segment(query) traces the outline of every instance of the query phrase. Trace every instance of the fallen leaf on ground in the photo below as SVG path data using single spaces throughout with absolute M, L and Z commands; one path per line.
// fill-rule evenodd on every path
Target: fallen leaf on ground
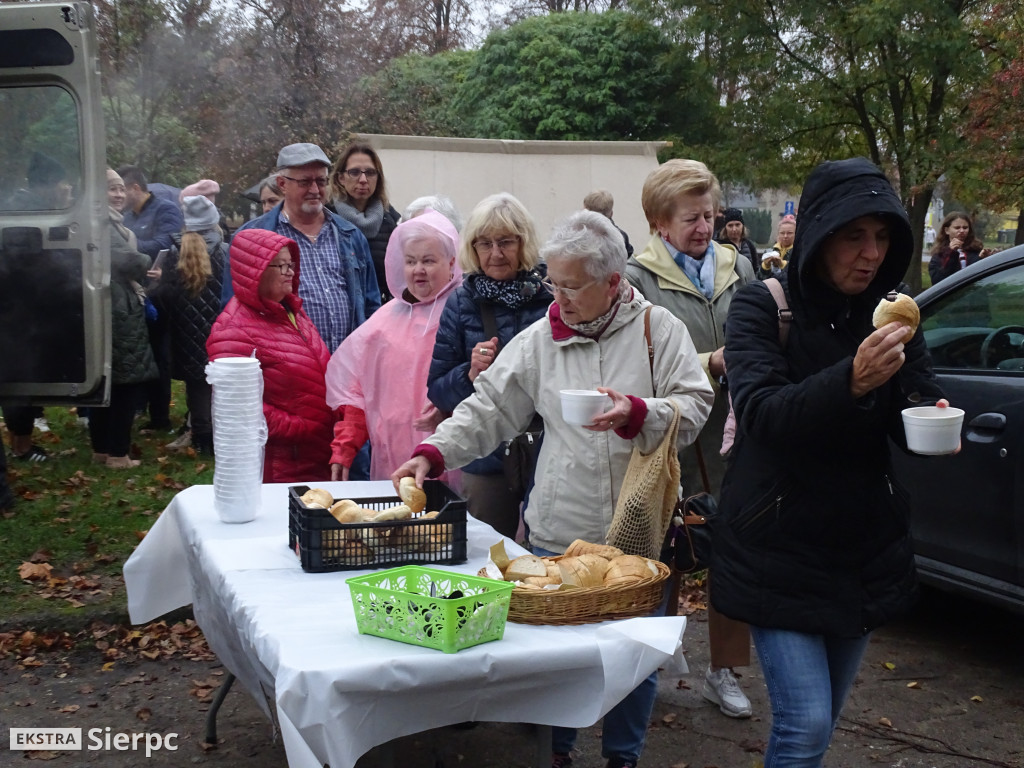
M 143 722 L 147 722 L 151 718 L 152 714 L 151 709 L 144 707 L 136 711 L 136 717 Z
M 970 700 L 973 702 L 980 703 L 984 700 L 983 699 L 982 697 L 978 695 L 974 695 L 976 696 L 972 696 Z
M 908 682 L 906 687 L 912 689 L 918 689 L 922 686 L 916 681 L 910 681 L 912 682 Z
M 878 723 L 883 726 L 891 728 L 893 727 L 892 723 L 890 719 L 886 717 L 883 717 L 879 719 Z
M 48 563 L 43 563 L 23 562 L 19 567 L 18 572 L 20 577 L 24 580 L 43 580 L 48 579 L 52 570 L 52 566 Z
M 662 717 L 662 723 L 667 724 L 671 724 L 677 719 L 677 715 L 674 713 L 668 713 Z
M 24 752 L 24 757 L 31 760 L 51 760 L 56 759 L 59 755 L 59 753 L 46 750 L 37 750 L 37 751 Z
M 896 665 L 894 663 L 890 662 L 884 662 L 883 667 L 891 671 L 896 669 Z

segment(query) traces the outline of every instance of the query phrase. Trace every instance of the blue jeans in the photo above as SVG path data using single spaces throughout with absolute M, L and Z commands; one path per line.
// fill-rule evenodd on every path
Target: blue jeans
M 604 716 L 602 732 L 602 755 L 606 758 L 618 757 L 633 762 L 637 762 L 643 750 L 646 735 L 657 693 L 658 672 L 657 669 Z M 552 753 L 568 754 L 575 744 L 578 729 L 552 725 Z M 532 552 L 539 557 L 556 556 L 561 554 L 538 547 L 532 547 Z M 653 615 L 664 615 L 665 601 Z
M 772 726 L 763 768 L 820 768 L 843 705 L 853 684 L 870 636 L 848 639 L 751 626 L 751 631 L 769 695 L 772 709 Z

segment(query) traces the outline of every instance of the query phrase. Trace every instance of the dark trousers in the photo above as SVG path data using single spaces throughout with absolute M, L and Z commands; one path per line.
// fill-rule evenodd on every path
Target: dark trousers
M 161 318 L 154 323 L 148 324 L 150 342 L 157 364 L 159 372 L 158 378 L 145 383 L 144 395 L 140 399 L 140 407 L 148 406 L 150 421 L 155 427 L 170 427 L 171 380 L 170 367 L 170 332 L 165 321 Z
M 207 439 L 211 441 L 213 432 L 211 408 L 212 404 L 212 387 L 204 378 L 199 379 L 185 379 L 186 401 L 189 413 L 193 441 Z
M 127 456 L 131 446 L 132 429 L 136 405 L 145 390 L 145 384 L 111 385 L 110 402 L 109 407 L 95 407 L 90 409 L 89 429 L 93 452 L 117 457 Z
M 11 435 L 20 436 L 32 435 L 34 427 L 34 419 L 42 414 L 42 409 L 34 406 L 10 404 L 2 406 L 6 426 Z
M 7 467 L 6 450 L 0 441 L 0 510 L 6 510 L 14 505 L 14 496 L 7 481 Z

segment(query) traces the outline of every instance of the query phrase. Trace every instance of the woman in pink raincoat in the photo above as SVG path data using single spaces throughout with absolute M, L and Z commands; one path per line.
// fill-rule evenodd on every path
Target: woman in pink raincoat
M 446 218 L 432 210 L 398 225 L 390 239 L 384 260 L 388 287 L 394 299 L 381 307 L 337 348 L 327 367 L 327 404 L 343 412 L 343 420 L 336 424 L 331 459 L 331 479 L 347 480 L 352 459 L 368 438 L 372 446 L 371 480 L 389 479 L 394 466 L 401 464 L 432 430 L 442 415 L 428 401 L 426 381 L 439 319 L 449 293 L 461 283 L 461 271 L 457 264 L 458 232 Z

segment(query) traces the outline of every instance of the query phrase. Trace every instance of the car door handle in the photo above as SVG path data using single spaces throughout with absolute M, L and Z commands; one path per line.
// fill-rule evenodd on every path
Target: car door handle
M 1002 431 L 1006 425 L 1006 418 L 1004 414 L 990 412 L 981 414 L 970 421 L 968 425 L 971 428 L 986 431 Z
M 968 441 L 978 444 L 983 444 L 997 442 L 1006 428 L 1006 418 L 1004 414 L 992 412 L 980 414 L 971 420 L 967 425 L 965 436 Z

